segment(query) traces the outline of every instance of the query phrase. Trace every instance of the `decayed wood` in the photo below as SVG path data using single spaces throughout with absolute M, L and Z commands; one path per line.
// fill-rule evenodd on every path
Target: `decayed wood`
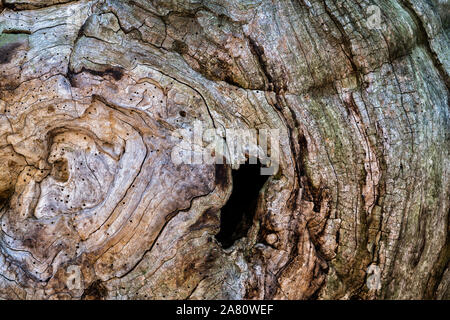
M 449 78 L 448 5 L 445 1 L 393 0 L 336 1 L 332 0 L 122 1 L 117 0 L 45 1 L 3 0 L 0 9 L 0 297 L 7 299 L 350 299 L 450 299 L 449 242 Z M 221 227 L 221 211 L 233 190 L 231 165 L 173 163 L 171 152 L 178 142 L 175 133 L 200 121 L 210 129 L 280 129 L 280 168 L 261 189 L 248 232 L 227 249 L 216 239 Z

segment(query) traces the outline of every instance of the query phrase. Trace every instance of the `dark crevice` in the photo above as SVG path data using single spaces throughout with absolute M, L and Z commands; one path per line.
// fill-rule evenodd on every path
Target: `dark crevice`
M 122 69 L 123 68 L 114 67 L 110 67 L 105 70 L 101 71 L 89 69 L 83 67 L 81 72 L 85 71 L 93 75 L 103 77 L 106 75 L 110 75 L 111 76 L 117 81 L 121 80 L 121 77 L 122 79 L 124 73 Z
M 233 189 L 229 200 L 221 210 L 220 221 L 220 230 L 216 237 L 224 249 L 231 247 L 235 241 L 246 236 L 250 227 L 251 227 L 257 206 L 260 191 L 269 177 L 260 174 L 261 165 L 249 164 L 242 164 L 238 170 L 232 170 L 232 177 Z
M 25 1 L 14 3 L 7 3 L 3 0 L 2 3 L 3 7 L 7 8 L 13 11 L 23 11 L 27 10 L 40 9 L 61 5 L 67 4 L 72 2 L 76 2 L 79 0 L 61 0 L 57 2 L 53 3 L 28 3 Z
M 104 70 L 101 71 L 89 69 L 84 67 L 82 67 L 81 71 L 76 73 L 74 72 L 69 68 L 67 73 L 66 76 L 70 83 L 72 87 L 77 87 L 76 77 L 75 76 L 81 73 L 86 72 L 91 74 L 95 76 L 106 77 L 104 76 L 109 76 L 113 78 L 113 79 L 117 81 L 121 80 L 124 75 L 124 72 L 122 68 L 116 67 L 109 67 Z
M 32 32 L 28 30 L 16 29 L 7 29 L 9 30 L 4 30 L 3 29 L 2 34 L 8 34 L 25 35 L 31 35 L 32 33 Z
M 256 41 L 251 38 L 248 38 L 249 47 L 251 52 L 258 62 L 260 68 L 264 76 L 267 80 L 266 87 L 264 90 L 269 91 L 273 91 L 279 94 L 282 90 L 287 91 L 286 85 L 282 83 L 275 81 L 269 69 L 269 65 L 267 59 L 264 52 L 264 48 L 256 43 Z

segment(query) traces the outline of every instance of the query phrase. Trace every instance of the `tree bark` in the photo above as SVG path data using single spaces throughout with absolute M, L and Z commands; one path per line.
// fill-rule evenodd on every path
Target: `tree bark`
M 79 0 L 2 0 L 0 12 L 0 297 L 7 299 L 450 299 L 449 242 L 450 165 L 449 158 L 449 7 L 447 1 L 393 0 L 249 0 L 169 0 Z M 229 149 L 231 143 L 218 133 L 234 130 L 255 130 L 260 143 L 262 130 L 279 129 L 279 169 L 264 179 L 248 165 L 174 162 L 173 151 L 179 144 L 179 134 L 194 129 L 197 122 L 213 131 Z M 273 141 L 268 152 L 276 154 Z

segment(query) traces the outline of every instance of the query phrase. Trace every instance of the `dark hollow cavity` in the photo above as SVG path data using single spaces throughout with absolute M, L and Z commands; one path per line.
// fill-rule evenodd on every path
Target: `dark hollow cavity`
M 231 196 L 225 205 L 221 210 L 220 232 L 215 237 L 225 249 L 231 247 L 235 241 L 247 235 L 248 231 L 252 224 L 256 209 L 260 191 L 267 180 L 269 176 L 260 174 L 261 165 L 249 164 L 240 165 L 240 169 L 232 171 L 232 180 L 233 188 Z

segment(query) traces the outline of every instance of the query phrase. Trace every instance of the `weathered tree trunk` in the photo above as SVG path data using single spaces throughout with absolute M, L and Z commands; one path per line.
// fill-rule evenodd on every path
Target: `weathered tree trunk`
M 145 299 L 450 299 L 449 190 L 449 7 L 446 1 L 396 0 L 204 0 L 123 0 L 3 0 L 0 10 L 0 297 L 8 299 L 61 299 L 66 298 Z M 219 134 L 234 129 L 256 129 L 260 138 L 263 129 L 279 129 L 279 168 L 270 176 L 259 176 L 259 166 L 204 163 L 175 163 L 173 156 L 179 133 L 193 128 L 197 120 L 212 130 L 226 144 Z M 276 154 L 272 141 L 268 152 Z

